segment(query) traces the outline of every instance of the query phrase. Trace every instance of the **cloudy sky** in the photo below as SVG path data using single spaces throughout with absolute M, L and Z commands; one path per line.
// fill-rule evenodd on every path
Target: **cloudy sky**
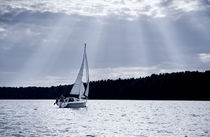
M 87 44 L 87 52 L 90 70 L 90 80 L 125 78 L 136 77 L 144 77 L 156 73 L 174 72 L 187 70 L 192 71 L 196 70 L 201 71 L 210 70 L 210 0 L 114 0 L 110 1 L 106 0 L 33 0 L 1 0 L 0 5 L 0 86 L 47 86 L 69 84 L 73 83 L 81 63 L 84 45 L 85 41 Z

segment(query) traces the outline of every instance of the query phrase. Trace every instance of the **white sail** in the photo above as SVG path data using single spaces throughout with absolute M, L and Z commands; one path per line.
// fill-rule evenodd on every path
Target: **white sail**
M 85 58 L 85 61 L 84 59 L 85 63 L 86 75 L 87 86 L 84 94 L 87 98 L 88 97 L 89 91 L 89 71 L 87 58 L 86 51 L 85 49 L 85 56 L 84 54 Z M 85 47 L 86 49 L 86 46 Z
M 88 97 L 89 91 L 89 83 L 88 83 L 85 93 L 85 97 Z
M 79 99 L 80 98 L 82 98 L 85 90 L 85 88 L 83 84 L 82 85 L 80 89 Z
M 85 98 L 85 97 L 87 98 L 88 97 L 89 89 L 89 71 L 87 58 L 86 51 L 86 43 L 85 45 L 84 52 L 82 62 L 79 73 L 78 74 L 77 78 L 74 84 L 70 93 L 72 95 L 79 95 L 79 98 Z M 86 69 L 86 78 L 87 86 L 85 90 L 82 80 L 83 74 L 83 70 Z
M 81 87 L 84 86 L 82 80 L 83 73 L 84 67 L 84 56 L 83 54 L 83 58 L 81 66 L 78 74 L 74 84 L 71 91 L 70 92 L 71 95 L 81 95 L 79 94 L 85 91 L 80 91 L 85 89 Z

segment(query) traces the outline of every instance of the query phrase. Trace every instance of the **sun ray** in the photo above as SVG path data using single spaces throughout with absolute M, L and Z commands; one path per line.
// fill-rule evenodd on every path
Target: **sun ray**
M 167 52 L 168 60 L 169 61 L 165 62 L 171 65 L 175 68 L 180 69 L 185 69 L 183 68 L 186 62 L 185 58 L 183 58 L 182 47 L 183 46 L 182 41 L 179 37 L 175 27 L 168 22 L 167 21 L 165 22 L 161 22 L 155 25 L 158 30 L 159 34 L 162 38 L 163 44 L 162 46 L 166 47 L 163 49 Z
M 0 72 L 4 77 L 8 74 L 9 85 L 37 85 L 41 86 L 54 83 L 54 85 L 72 83 L 77 71 L 76 70 L 81 63 L 77 61 L 82 58 L 81 52 L 85 41 L 88 47 L 87 49 L 90 68 L 94 70 L 98 69 L 103 70 L 108 69 L 111 77 L 111 68 L 115 71 L 119 68 L 129 68 L 127 69 L 119 69 L 126 72 L 114 73 L 114 75 L 129 75 L 128 72 L 135 75 L 135 68 L 151 68 L 155 66 L 160 70 L 168 70 L 164 72 L 172 70 L 204 69 L 209 67 L 203 56 L 208 57 L 209 53 L 210 34 L 209 27 L 209 2 L 196 0 L 192 1 L 185 0 L 175 1 L 160 0 L 124 1 L 118 0 L 110 1 L 102 0 L 96 1 L 88 0 L 68 1 L 64 0 L 40 1 L 17 0 L 12 2 L 4 1 L 0 3 L 0 30 L 1 56 L 0 63 L 3 67 L 0 68 Z M 149 75 L 152 69 L 142 69 Z M 16 72 L 9 75 L 9 71 Z M 12 81 L 9 77 L 13 77 Z M 92 75 L 90 70 L 90 76 Z
M 59 56 L 62 49 L 68 43 L 66 43 L 73 32 L 74 31 L 75 23 L 72 23 L 72 22 L 68 24 L 68 28 L 63 27 L 63 25 L 66 25 L 66 18 L 61 18 L 53 27 L 47 34 L 48 35 L 36 44 L 40 44 L 41 45 L 37 45 L 37 48 L 35 52 L 25 64 L 24 68 L 18 73 L 19 75 L 13 81 L 17 82 L 16 83 L 15 85 L 21 85 L 23 84 L 18 84 L 19 82 L 34 79 L 40 79 L 42 75 L 43 74 L 48 75 L 48 73 L 52 71 L 49 70 L 51 69 L 56 65 L 56 61 Z

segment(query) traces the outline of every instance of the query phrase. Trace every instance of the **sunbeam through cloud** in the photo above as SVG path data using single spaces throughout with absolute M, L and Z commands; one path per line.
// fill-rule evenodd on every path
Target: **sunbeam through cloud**
M 210 35 L 209 31 L 210 21 L 210 2 L 207 0 L 181 0 L 177 1 L 173 0 L 116 0 L 112 1 L 100 0 L 96 1 L 86 0 L 82 1 L 64 0 L 16 0 L 12 1 L 8 0 L 4 0 L 0 2 L 0 86 L 48 86 L 64 84 L 72 84 L 75 76 L 75 70 L 80 64 L 79 60 L 82 58 L 82 51 L 84 43 L 87 43 L 87 51 L 89 62 L 91 80 L 143 77 L 156 73 L 179 71 L 194 70 L 204 71 L 210 69 L 209 57 L 210 49 Z

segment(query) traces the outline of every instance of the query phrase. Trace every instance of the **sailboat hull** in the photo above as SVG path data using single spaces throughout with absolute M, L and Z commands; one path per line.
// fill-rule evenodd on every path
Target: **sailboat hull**
M 86 107 L 86 102 L 71 102 L 73 103 L 68 103 L 66 107 L 67 108 L 79 108 Z
M 81 100 L 70 102 L 62 102 L 58 101 L 57 104 L 59 107 L 60 108 L 79 108 L 86 107 L 86 102 L 88 101 L 84 100 L 81 99 Z

